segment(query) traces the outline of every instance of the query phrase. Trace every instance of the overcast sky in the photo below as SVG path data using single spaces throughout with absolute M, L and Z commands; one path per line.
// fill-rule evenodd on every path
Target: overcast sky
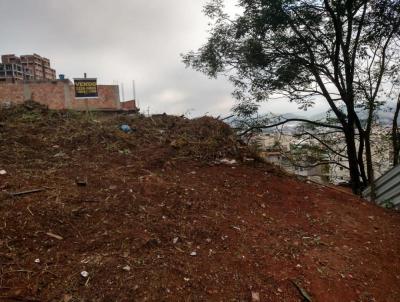
M 58 75 L 65 74 L 67 78 L 81 77 L 85 71 L 89 77 L 97 77 L 101 84 L 124 84 L 125 99 L 132 99 L 132 80 L 136 81 L 137 98 L 143 112 L 149 108 L 151 113 L 163 113 L 180 114 L 189 113 L 192 117 L 205 114 L 218 115 L 228 114 L 234 103 L 231 93 L 233 89 L 230 83 L 225 79 L 209 79 L 204 75 L 184 67 L 179 54 L 198 49 L 206 40 L 209 20 L 203 15 L 202 8 L 207 0 L 44 0 L 0 0 L 0 53 L 30 54 L 34 52 L 49 58 Z M 280 101 L 264 104 L 262 110 L 276 113 L 295 112 L 297 107 Z M 233 13 L 235 9 L 233 0 L 230 0 L 227 8 Z M 322 108 L 315 108 L 311 113 L 320 112 Z

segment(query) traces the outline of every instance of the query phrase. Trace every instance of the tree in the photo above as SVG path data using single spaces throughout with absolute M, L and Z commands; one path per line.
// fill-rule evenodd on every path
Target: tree
M 207 43 L 196 52 L 190 52 L 182 57 L 187 65 L 212 77 L 222 74 L 228 75 L 236 88 L 234 94 L 239 103 L 235 110 L 249 115 L 257 110 L 257 103 L 277 96 L 286 98 L 299 104 L 299 109 L 305 109 L 319 102 L 327 102 L 335 116 L 337 123 L 325 126 L 341 130 L 344 134 L 352 188 L 355 193 L 360 193 L 361 189 L 373 181 L 373 172 L 371 155 L 370 136 L 373 117 L 380 104 L 377 100 L 379 94 L 385 86 L 385 79 L 392 67 L 392 54 L 398 52 L 396 41 L 399 36 L 400 14 L 400 0 L 394 0 L 239 0 L 238 5 L 243 11 L 233 19 L 225 13 L 222 0 L 214 0 L 205 7 L 204 12 L 214 21 Z M 357 107 L 363 107 L 369 111 L 369 119 L 363 123 L 357 112 Z
M 393 75 L 391 79 L 391 88 L 388 94 L 387 93 L 388 98 L 392 99 L 394 107 L 393 108 L 393 116 L 392 123 L 391 136 L 393 159 L 392 163 L 394 167 L 395 166 L 400 164 L 400 132 L 398 122 L 400 118 L 400 75 L 398 70 L 400 67 L 400 54 L 398 54 L 397 59 L 398 64 L 393 69 Z
M 398 126 L 398 122 L 400 110 L 400 94 L 399 94 L 395 109 L 395 110 L 392 127 L 392 135 L 393 155 L 393 166 L 399 165 L 400 163 L 400 132 Z

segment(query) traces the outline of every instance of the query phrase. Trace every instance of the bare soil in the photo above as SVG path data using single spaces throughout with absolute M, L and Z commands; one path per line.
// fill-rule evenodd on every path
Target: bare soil
M 0 177 L 0 301 L 289 301 L 320 301 L 324 302 L 369 301 L 400 302 L 400 214 L 378 207 L 350 194 L 300 180 L 264 163 L 246 160 L 252 153 L 238 142 L 229 127 L 210 118 L 192 120 L 176 117 L 162 116 L 150 118 L 121 116 L 89 116 L 68 112 L 53 112 L 40 108 L 20 108 L 0 112 L 0 169 L 8 172 Z M 45 191 L 13 197 L 9 194 L 39 188 Z M 125 134 L 117 127 L 125 122 L 136 130 Z M 218 163 L 221 158 L 237 159 L 238 163 L 233 165 Z

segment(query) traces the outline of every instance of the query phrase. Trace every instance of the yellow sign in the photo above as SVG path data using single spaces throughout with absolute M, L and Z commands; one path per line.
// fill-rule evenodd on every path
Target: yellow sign
M 89 98 L 98 98 L 97 82 L 97 78 L 84 78 L 80 79 L 74 79 L 75 91 L 75 98 L 80 98 L 84 99 Z

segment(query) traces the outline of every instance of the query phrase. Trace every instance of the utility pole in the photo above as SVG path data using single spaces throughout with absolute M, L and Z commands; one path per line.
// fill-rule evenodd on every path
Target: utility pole
M 121 87 L 122 101 L 125 101 L 125 98 L 124 85 L 125 84 L 121 83 Z
M 86 97 L 85 102 L 86 112 L 86 116 L 88 119 L 89 115 L 89 107 L 88 100 Z M 87 74 L 85 71 L 84 76 L 85 80 L 87 78 Z
M 136 89 L 135 80 L 132 80 L 132 89 L 133 99 L 135 102 L 136 107 L 139 108 L 139 103 L 137 99 L 136 98 Z

